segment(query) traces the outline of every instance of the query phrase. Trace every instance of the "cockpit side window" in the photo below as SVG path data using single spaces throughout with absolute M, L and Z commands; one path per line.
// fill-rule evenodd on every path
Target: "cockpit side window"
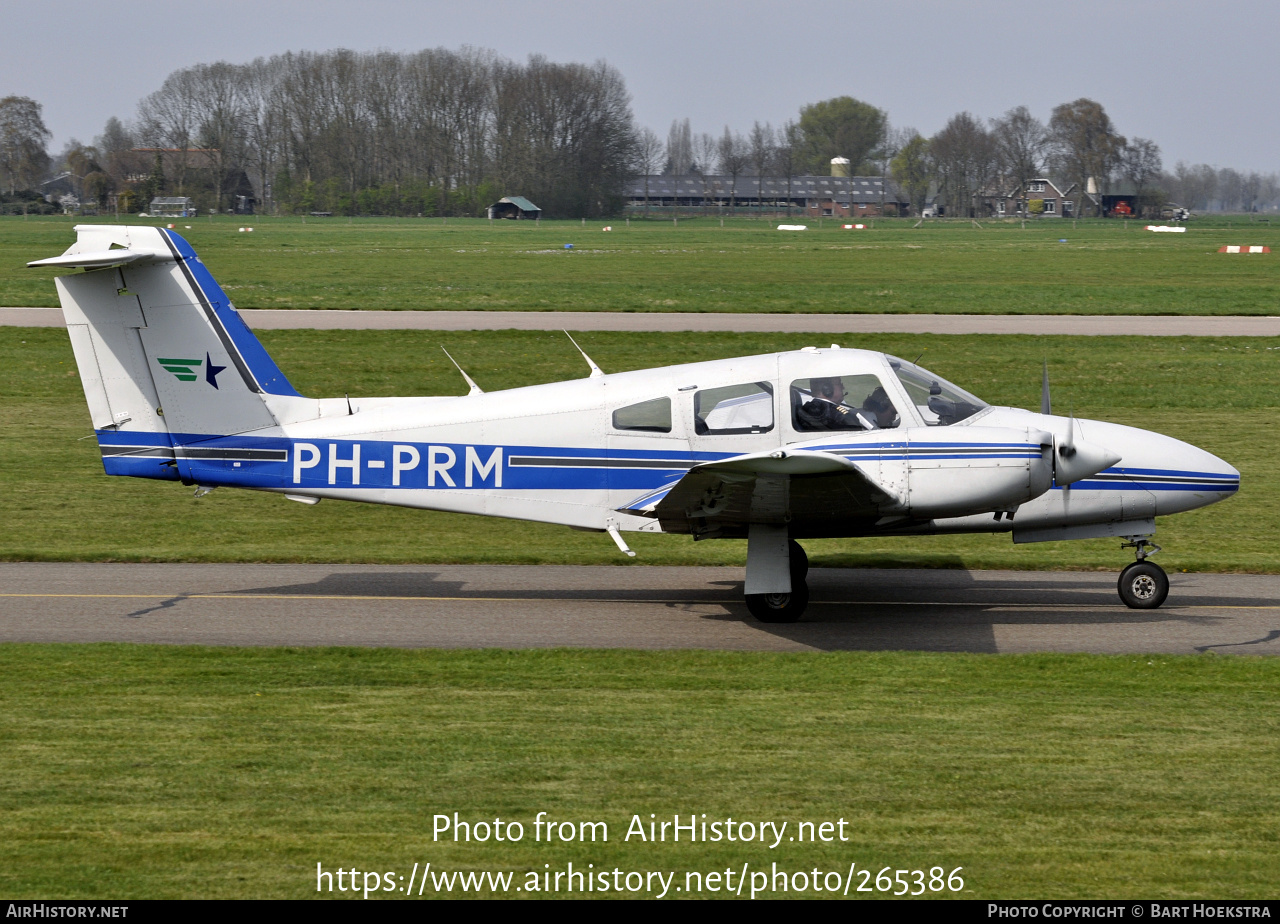
M 697 391 L 694 397 L 695 429 L 698 434 L 723 434 L 762 433 L 772 430 L 774 423 L 773 398 L 773 386 L 767 382 L 754 382 Z
M 890 365 L 927 424 L 931 426 L 947 426 L 966 420 L 989 406 L 986 402 L 926 370 L 896 357 L 888 357 Z
M 790 387 L 793 425 L 797 431 L 866 430 L 895 428 L 901 425 L 901 417 L 878 377 L 870 374 L 817 377 L 793 380 Z
M 662 397 L 619 408 L 614 411 L 612 417 L 613 427 L 618 430 L 670 433 L 672 428 L 672 406 L 670 397 Z

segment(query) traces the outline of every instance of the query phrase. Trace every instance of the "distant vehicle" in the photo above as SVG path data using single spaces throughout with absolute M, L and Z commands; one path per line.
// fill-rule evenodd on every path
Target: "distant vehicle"
M 924 207 L 921 212 L 921 218 L 934 218 L 938 217 L 938 208 L 932 204 Z
M 187 242 L 172 230 L 83 224 L 66 254 L 28 264 L 86 269 L 55 280 L 106 473 L 195 484 L 198 495 L 223 485 L 272 492 L 309 505 L 328 498 L 524 519 L 604 532 L 629 556 L 623 531 L 747 539 L 746 604 L 764 622 L 795 622 L 808 604 L 807 557 L 797 539 L 1008 532 L 1016 543 L 1121 536 L 1137 557 L 1120 575 L 1119 595 L 1130 608 L 1157 608 L 1168 594 L 1168 578 L 1152 561 L 1156 517 L 1207 506 L 1238 491 L 1240 474 L 1226 462 L 1185 442 L 1138 428 L 1052 415 L 1046 371 L 1040 412 L 994 406 L 912 362 L 871 350 L 816 348 L 605 375 L 588 357 L 589 378 L 486 394 L 462 371 L 471 391 L 463 397 L 306 398 L 294 390 Z
M 1191 211 L 1184 207 L 1171 203 L 1164 205 L 1161 211 L 1161 217 L 1166 220 L 1185 221 L 1191 217 Z

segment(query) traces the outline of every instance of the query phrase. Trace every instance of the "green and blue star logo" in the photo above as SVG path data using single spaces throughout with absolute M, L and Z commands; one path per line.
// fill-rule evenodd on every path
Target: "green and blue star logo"
M 157 358 L 157 362 L 179 380 L 185 382 L 196 381 L 199 369 L 203 364 L 205 372 L 205 380 L 216 389 L 219 387 L 216 377 L 221 372 L 225 370 L 225 366 L 214 365 L 210 355 L 207 351 L 205 360 L 180 358 Z

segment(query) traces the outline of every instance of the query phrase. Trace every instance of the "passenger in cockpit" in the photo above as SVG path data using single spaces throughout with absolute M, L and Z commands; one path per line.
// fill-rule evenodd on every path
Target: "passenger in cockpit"
M 882 386 L 877 386 L 864 400 L 862 406 L 862 413 L 879 428 L 892 428 L 898 426 L 900 419 L 886 392 Z

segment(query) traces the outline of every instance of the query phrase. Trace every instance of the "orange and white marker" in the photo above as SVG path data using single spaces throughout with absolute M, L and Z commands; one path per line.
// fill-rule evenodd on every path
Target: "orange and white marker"
M 1225 245 L 1219 248 L 1219 253 L 1271 253 L 1269 246 L 1248 245 Z

